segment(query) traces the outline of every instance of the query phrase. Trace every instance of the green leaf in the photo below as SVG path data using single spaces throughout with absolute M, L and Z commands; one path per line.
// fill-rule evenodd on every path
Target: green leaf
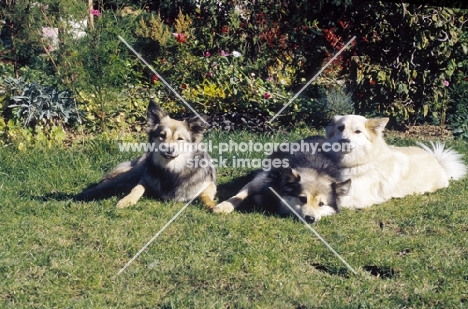
M 379 71 L 377 75 L 377 80 L 380 82 L 382 82 L 386 80 L 386 72 L 384 71 Z
M 429 109 L 429 105 L 425 104 L 423 107 L 423 116 L 426 117 L 428 113 Z
M 398 83 L 397 89 L 397 93 L 402 94 L 407 94 L 408 92 L 408 86 L 406 84 L 400 83 L 399 85 Z

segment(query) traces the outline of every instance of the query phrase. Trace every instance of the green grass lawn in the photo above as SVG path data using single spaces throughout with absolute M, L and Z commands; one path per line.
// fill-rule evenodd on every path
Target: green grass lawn
M 96 308 L 468 308 L 468 180 L 453 182 L 449 188 L 430 194 L 395 200 L 360 211 L 343 211 L 335 216 L 325 218 L 313 226 L 359 273 L 355 276 L 298 220 L 267 215 L 260 212 L 237 212 L 227 215 L 218 215 L 207 212 L 200 203 L 194 201 L 121 275 L 116 274 L 185 204 L 174 202 L 165 203 L 144 197 L 136 206 L 121 210 L 115 208 L 117 197 L 91 202 L 73 202 L 70 197 L 91 183 L 99 180 L 103 173 L 122 161 L 135 157 L 136 153 L 120 153 L 115 141 L 105 142 L 90 142 L 64 149 L 18 151 L 8 147 L 0 149 L 0 308 Z M 222 141 L 291 141 L 309 134 L 306 129 L 292 133 L 283 132 L 270 136 L 247 133 L 211 133 L 207 136 L 216 143 Z M 224 199 L 235 193 L 250 170 L 229 167 L 218 170 L 219 198 Z M 468 146 L 460 142 L 450 142 L 451 146 L 468 156 Z M 414 142 L 389 136 L 391 144 L 408 145 Z M 261 153 L 240 154 L 230 153 L 229 158 L 236 156 L 264 157 Z

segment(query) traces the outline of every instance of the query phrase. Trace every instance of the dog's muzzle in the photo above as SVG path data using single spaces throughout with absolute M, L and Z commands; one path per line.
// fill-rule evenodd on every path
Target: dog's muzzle
M 173 159 L 177 157 L 178 157 L 179 153 L 177 150 L 176 145 L 168 144 L 163 144 L 164 147 L 161 147 L 160 152 L 161 156 L 162 156 L 167 159 Z
M 177 155 L 179 154 L 172 152 L 173 153 L 166 152 L 162 152 L 160 153 L 161 155 L 162 156 L 167 159 L 173 159 L 179 156 Z

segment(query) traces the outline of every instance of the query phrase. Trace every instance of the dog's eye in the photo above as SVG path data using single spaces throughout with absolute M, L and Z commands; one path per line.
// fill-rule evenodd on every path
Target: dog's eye
M 361 132 L 361 130 L 356 130 L 355 132 L 356 134 L 360 134 Z
M 305 196 L 299 196 L 299 198 L 300 202 L 305 204 L 306 202 L 307 204 L 307 197 Z
M 326 205 L 322 202 L 319 202 L 318 205 L 320 207 Z
M 340 132 L 343 132 L 345 128 L 345 127 L 346 126 L 342 125 L 337 127 Z

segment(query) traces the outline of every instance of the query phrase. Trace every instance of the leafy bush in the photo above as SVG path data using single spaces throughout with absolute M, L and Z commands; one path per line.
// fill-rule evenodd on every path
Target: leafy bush
M 136 33 L 139 37 L 139 47 L 147 58 L 152 60 L 157 71 L 180 92 L 206 113 L 218 113 L 232 110 L 236 111 L 272 115 L 282 107 L 292 95 L 291 90 L 302 82 L 303 77 L 321 64 L 313 59 L 307 59 L 306 56 L 317 57 L 322 53 L 321 47 L 311 47 L 313 38 L 320 37 L 320 31 L 307 21 L 308 26 L 304 25 L 305 15 L 313 9 L 305 4 L 284 3 L 280 6 L 275 1 L 263 0 L 250 5 L 244 5 L 240 2 L 224 1 L 203 1 L 198 7 L 184 6 L 174 16 L 174 7 L 164 1 L 159 8 L 165 8 L 169 11 L 162 10 L 156 15 L 149 15 L 141 17 Z M 156 81 L 154 85 L 161 97 L 162 102 L 168 101 L 170 106 L 175 106 L 173 96 L 167 92 L 164 85 Z M 294 117 L 298 118 L 297 107 L 302 106 L 296 101 L 293 109 L 286 110 L 283 118 L 289 123 Z M 294 36 L 288 33 L 293 30 Z
M 1 9 L 2 16 L 11 21 L 11 27 L 6 25 L 8 36 L 12 43 L 12 48 L 5 53 L 14 63 L 16 76 L 27 76 L 33 73 L 29 80 L 36 80 L 38 84 L 54 87 L 70 89 L 80 101 L 86 101 L 86 110 L 90 116 L 84 120 L 94 119 L 85 123 L 88 128 L 104 130 L 113 123 L 124 107 L 118 104 L 122 90 L 132 79 L 139 83 L 139 77 L 134 70 L 137 60 L 129 54 L 125 46 L 118 40 L 117 36 L 131 37 L 130 33 L 134 24 L 134 11 L 126 15 L 121 12 L 123 1 L 114 1 L 106 2 L 106 7 L 103 0 L 92 2 L 97 9 L 90 10 L 86 1 L 52 0 L 45 3 L 27 4 L 23 1 L 8 2 Z M 44 33 L 58 28 L 58 39 L 48 38 Z M 66 118 L 66 111 L 56 111 Z M 69 94 L 61 93 L 60 95 L 65 97 Z
M 172 29 L 163 23 L 160 17 L 150 16 L 146 21 L 142 19 L 137 33 L 144 39 L 153 39 L 157 45 L 159 51 L 153 60 L 155 69 L 185 98 L 191 102 L 198 111 L 210 114 L 231 111 L 236 111 L 246 113 L 260 113 L 273 115 L 273 111 L 279 108 L 289 96 L 284 86 L 273 78 L 263 78 L 257 75 L 257 71 L 250 66 L 250 61 L 241 53 L 234 50 L 215 49 L 205 50 L 193 34 L 195 30 L 192 20 L 180 11 Z M 151 76 L 152 84 L 162 105 L 169 111 L 173 113 L 184 113 L 188 110 L 175 99 L 173 95 L 160 80 L 157 76 Z M 145 56 L 151 56 L 150 52 L 146 52 Z
M 71 91 L 67 90 L 60 91 L 54 87 L 43 86 L 35 82 L 31 83 L 24 82 L 20 79 L 6 78 L 5 83 L 10 93 L 18 93 L 10 97 L 15 103 L 8 106 L 14 110 L 18 120 L 26 127 L 35 128 L 39 123 L 49 127 L 56 125 L 61 126 L 73 124 L 74 122 L 81 123 L 81 114 L 77 107 L 76 102 L 72 95 Z
M 449 92 L 450 103 L 450 107 L 447 111 L 447 122 L 452 128 L 455 137 L 462 139 L 468 139 L 468 81 L 461 81 L 452 87 Z
M 97 1 L 100 10 L 94 10 L 93 24 L 82 30 L 82 37 L 76 39 L 70 34 L 64 37 L 65 43 L 57 53 L 51 55 L 50 59 L 57 63 L 57 73 L 60 73 L 62 82 L 70 88 L 85 103 L 83 107 L 88 115 L 86 126 L 92 130 L 105 131 L 109 128 L 114 127 L 116 123 L 123 123 L 115 120 L 121 118 L 121 113 L 128 107 L 124 100 L 120 99 L 122 91 L 130 85 L 138 85 L 140 77 L 135 67 L 137 60 L 118 38 L 119 34 L 132 43 L 131 34 L 134 17 L 130 15 L 123 16 L 118 8 L 116 11 L 104 8 L 104 1 Z M 85 17 L 89 14 L 86 9 L 80 11 Z
M 322 106 L 324 113 L 323 115 L 325 119 L 331 119 L 335 115 L 341 115 L 352 114 L 354 111 L 354 103 L 352 99 L 352 95 L 341 88 L 333 88 L 326 91 L 323 97 L 319 99 L 319 105 Z
M 436 120 L 438 124 L 445 124 L 448 103 L 448 86 L 452 83 L 455 71 L 466 64 L 465 58 L 468 51 L 468 40 L 465 23 L 466 13 L 461 9 L 420 6 L 415 4 L 380 2 L 362 2 L 362 4 L 356 4 L 341 21 L 341 27 L 337 27 L 334 35 L 348 36 L 357 32 L 357 40 L 350 64 L 352 86 L 355 90 L 355 98 L 359 103 L 356 109 L 361 113 L 377 113 L 390 116 L 401 124 Z

